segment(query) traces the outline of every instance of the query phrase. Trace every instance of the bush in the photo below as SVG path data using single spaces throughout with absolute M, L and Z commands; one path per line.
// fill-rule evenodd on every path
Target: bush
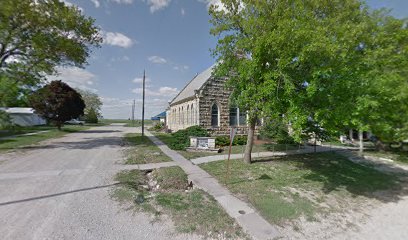
M 85 115 L 85 122 L 88 123 L 98 123 L 98 114 L 96 110 L 92 108 L 90 108 L 88 112 Z
M 229 136 L 220 136 L 216 137 L 216 145 L 221 147 L 225 146 L 229 146 L 230 142 Z M 232 145 L 246 145 L 247 141 L 247 136 L 243 135 L 237 135 L 239 136 L 235 136 L 233 141 Z
M 160 123 L 156 123 L 151 129 L 153 131 L 159 132 L 163 130 L 165 126 L 166 125 L 162 122 L 158 122 Z
M 289 132 L 289 128 L 287 124 L 281 119 L 277 119 L 279 120 L 269 120 L 265 121 L 264 126 L 261 128 L 260 133 L 261 137 L 264 138 L 272 140 L 280 144 L 291 144 L 295 142 L 292 136 L 290 136 Z
M 201 137 L 208 137 L 209 135 L 207 131 L 201 127 L 199 126 L 193 126 L 186 129 L 180 130 L 176 132 L 171 134 L 172 136 L 171 140 L 168 145 L 171 149 L 176 150 L 183 150 L 190 145 L 190 136 Z
M 1 111 L 0 109 L 0 129 L 5 129 L 11 127 L 12 125 L 11 119 L 9 115 L 4 111 Z

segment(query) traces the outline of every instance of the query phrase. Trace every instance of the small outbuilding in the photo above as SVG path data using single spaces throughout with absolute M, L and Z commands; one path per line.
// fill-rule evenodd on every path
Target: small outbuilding
M 20 126 L 28 126 L 43 125 L 47 124 L 47 121 L 34 112 L 34 109 L 30 108 L 25 108 L 16 107 L 12 108 L 0 108 L 0 111 L 3 111 L 7 113 L 10 117 L 13 124 Z
M 166 112 L 163 112 L 153 117 L 151 117 L 151 120 L 154 122 L 166 123 Z

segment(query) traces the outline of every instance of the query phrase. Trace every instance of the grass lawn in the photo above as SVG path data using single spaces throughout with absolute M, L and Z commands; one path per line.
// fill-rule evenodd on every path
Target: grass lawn
M 213 198 L 202 190 L 186 190 L 187 184 L 187 176 L 180 167 L 172 167 L 154 170 L 147 174 L 147 172 L 136 170 L 124 171 L 117 174 L 116 179 L 120 184 L 112 193 L 113 198 L 123 203 L 129 203 L 133 202 L 134 209 L 138 211 L 146 211 L 153 214 L 158 220 L 162 214 L 170 216 L 174 223 L 177 231 L 184 233 L 190 233 L 199 234 L 207 238 L 220 238 L 245 239 L 247 238 L 235 221 L 229 217 Z
M 152 163 L 167 162 L 172 160 L 166 155 L 147 137 L 142 138 L 141 134 L 137 133 L 130 133 L 125 135 L 125 140 L 128 146 L 130 146 L 126 151 L 127 158 L 125 164 L 141 164 Z
M 249 165 L 240 160 L 233 160 L 231 166 L 231 173 L 226 184 L 225 179 L 226 170 L 224 162 L 215 162 L 199 165 L 205 170 L 215 177 L 236 195 L 252 204 L 269 222 L 281 225 L 287 221 L 303 216 L 309 221 L 314 221 L 319 214 L 327 214 L 349 208 L 351 203 L 362 204 L 366 198 L 380 198 L 376 192 L 389 190 L 393 192 L 400 190 L 400 183 L 398 177 L 385 174 L 370 167 L 356 164 L 335 153 L 317 153 L 315 154 L 294 155 L 264 160 Z
M 283 144 L 258 144 L 253 146 L 252 152 L 255 153 L 259 152 L 274 151 L 299 150 L 299 145 Z M 177 152 L 187 159 L 194 159 L 196 158 L 217 155 L 223 155 L 228 153 L 229 146 L 225 146 L 227 147 L 222 147 L 223 151 L 221 153 L 213 152 L 190 152 L 183 150 L 178 150 Z M 152 131 L 152 135 L 153 134 L 163 142 L 168 145 L 172 138 L 171 134 L 156 132 Z M 245 149 L 245 145 L 241 146 L 232 146 L 231 153 L 234 154 L 243 154 Z
M 48 132 L 39 133 L 34 135 L 26 136 L 17 136 L 13 138 L 0 140 L 0 151 L 4 151 L 21 148 L 31 145 L 36 144 L 44 140 L 61 137 L 67 134 L 84 130 L 91 128 L 89 126 L 67 125 L 62 128 L 62 131 L 60 131 L 54 127 L 49 127 L 45 126 L 37 127 L 21 128 L 23 129 L 11 135 L 22 134 L 31 132 L 48 131 Z
M 56 128 L 52 126 L 39 126 L 21 127 L 17 126 L 11 129 L 0 130 L 0 138 L 5 137 L 11 136 L 24 134 L 37 132 L 42 131 L 51 130 Z
M 370 151 L 365 151 L 364 154 L 365 155 L 369 156 L 385 158 L 390 159 L 397 162 L 405 164 L 408 164 L 408 152 L 398 151 L 388 152 Z

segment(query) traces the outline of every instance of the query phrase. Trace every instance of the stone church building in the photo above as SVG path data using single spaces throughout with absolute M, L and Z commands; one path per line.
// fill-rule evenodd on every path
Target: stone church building
M 231 91 L 225 87 L 225 79 L 214 78 L 212 75 L 213 66 L 207 69 L 193 78 L 169 104 L 166 114 L 166 120 L 167 128 L 173 132 L 192 126 L 198 125 L 206 129 L 214 135 L 228 135 L 231 127 L 237 128 L 237 134 L 243 134 L 247 132 L 246 112 L 239 109 L 231 105 L 229 101 Z

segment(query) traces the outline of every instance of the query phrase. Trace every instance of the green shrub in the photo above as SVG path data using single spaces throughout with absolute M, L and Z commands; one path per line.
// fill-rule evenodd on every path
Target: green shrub
M 98 123 L 98 115 L 97 111 L 94 108 L 90 108 L 88 112 L 85 115 L 85 122 L 88 123 Z
M 221 147 L 225 146 L 229 146 L 230 142 L 229 136 L 217 136 L 216 139 L 216 145 Z M 236 137 L 235 135 L 232 145 L 246 145 L 247 140 L 247 136 L 245 135 L 237 135 Z
M 180 130 L 174 133 L 172 133 L 172 137 L 171 140 L 168 145 L 171 149 L 176 150 L 183 150 L 190 145 L 190 136 L 201 137 L 208 137 L 209 135 L 207 131 L 201 127 L 199 126 L 193 126 L 182 130 Z
M 290 136 L 289 132 L 289 128 L 287 123 L 285 123 L 283 119 L 278 119 L 276 120 L 267 120 L 265 121 L 263 126 L 260 131 L 260 134 L 262 138 L 266 139 L 270 139 L 280 144 L 291 144 L 295 142 L 292 136 Z
M 247 141 L 247 136 L 245 135 L 238 135 L 240 136 L 235 136 L 235 137 L 233 141 L 233 145 L 246 145 Z
M 230 141 L 228 136 L 217 136 L 216 139 L 216 146 L 221 146 L 219 147 L 228 146 L 230 142 Z
M 163 122 L 158 122 L 160 123 L 156 123 L 151 129 L 152 130 L 158 132 L 162 131 L 164 129 L 165 125 Z
M 0 129 L 5 129 L 11 127 L 12 125 L 11 119 L 9 115 L 4 111 L 1 111 L 0 109 Z

